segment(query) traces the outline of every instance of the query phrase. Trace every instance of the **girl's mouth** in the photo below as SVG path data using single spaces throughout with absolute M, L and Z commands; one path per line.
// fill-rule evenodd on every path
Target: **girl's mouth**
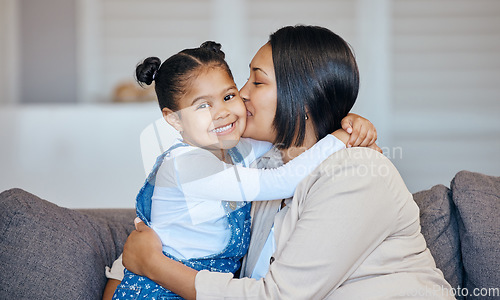
M 247 110 L 247 116 L 253 116 L 253 114 L 251 112 Z
M 227 125 L 215 128 L 216 129 L 211 130 L 211 132 L 215 133 L 218 135 L 224 135 L 229 133 L 233 131 L 234 127 L 234 122 Z

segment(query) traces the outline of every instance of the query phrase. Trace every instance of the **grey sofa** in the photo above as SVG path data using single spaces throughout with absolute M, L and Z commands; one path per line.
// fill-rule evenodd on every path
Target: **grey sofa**
M 106 265 L 110 266 L 115 258 L 121 253 L 126 238 L 133 228 L 134 209 L 105 209 L 73 210 L 57 206 L 21 189 L 11 189 L 0 193 L 0 299 L 100 299 L 106 282 L 104 271 Z M 467 299 L 498 299 L 500 284 L 500 178 L 461 170 L 451 181 L 450 188 L 440 185 L 414 194 L 414 198 L 421 210 L 421 221 L 422 231 L 439 268 L 457 292 L 457 298 L 462 299 L 462 295 L 469 292 Z M 483 295 L 477 298 L 472 295 L 474 290 Z

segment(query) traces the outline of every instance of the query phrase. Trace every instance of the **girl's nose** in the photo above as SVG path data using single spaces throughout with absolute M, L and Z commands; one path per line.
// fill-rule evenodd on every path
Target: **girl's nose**
M 216 111 L 214 115 L 214 119 L 223 119 L 229 116 L 231 112 L 230 111 L 226 106 L 227 105 L 223 104 L 218 106 Z

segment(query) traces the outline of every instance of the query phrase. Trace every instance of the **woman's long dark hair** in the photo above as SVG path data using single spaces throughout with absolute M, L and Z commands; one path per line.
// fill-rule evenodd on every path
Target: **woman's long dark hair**
M 359 84 L 359 74 L 356 62 L 349 44 L 336 34 L 324 27 L 298 25 L 281 28 L 270 36 L 270 41 L 277 85 L 277 109 L 275 118 L 273 123 L 277 136 L 275 143 L 280 149 L 285 149 L 291 146 L 300 146 L 304 143 L 306 119 L 306 109 L 308 118 L 312 119 L 318 140 L 337 129 L 342 128 L 340 122 L 348 113 L 354 104 L 358 94 Z

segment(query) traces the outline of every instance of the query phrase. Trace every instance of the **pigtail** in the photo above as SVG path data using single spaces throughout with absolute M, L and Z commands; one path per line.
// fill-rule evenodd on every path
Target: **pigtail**
M 201 44 L 200 48 L 205 49 L 206 49 L 215 53 L 223 59 L 225 59 L 225 53 L 221 50 L 222 46 L 222 45 L 213 41 L 207 41 L 202 44 Z
M 154 81 L 157 76 L 157 74 L 161 65 L 161 60 L 157 57 L 148 57 L 141 63 L 136 67 L 136 79 L 139 85 L 143 86 L 143 84 L 150 85 Z

